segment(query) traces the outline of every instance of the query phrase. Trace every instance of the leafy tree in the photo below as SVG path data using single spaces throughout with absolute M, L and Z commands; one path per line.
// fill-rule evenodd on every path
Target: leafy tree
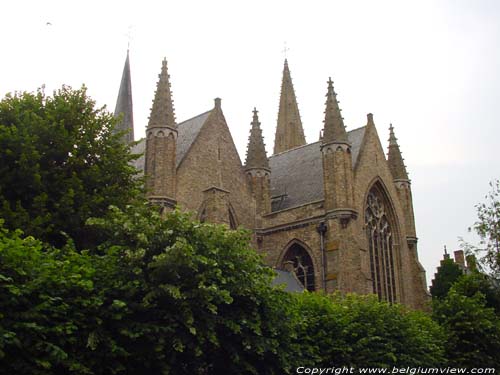
M 468 297 L 474 297 L 477 293 L 481 293 L 485 299 L 485 306 L 494 309 L 497 315 L 500 316 L 500 289 L 499 287 L 492 278 L 478 271 L 474 271 L 469 274 L 461 276 L 453 286 L 458 294 Z
M 444 259 L 441 264 L 432 282 L 432 286 L 430 288 L 430 292 L 433 298 L 441 299 L 445 297 L 451 287 L 463 274 L 463 272 L 457 264 L 451 259 Z
M 301 348 L 297 341 L 293 305 L 290 294 L 272 288 L 270 284 L 273 273 L 249 245 L 247 232 L 228 231 L 225 227 L 192 222 L 187 215 L 175 212 L 162 219 L 154 209 L 147 207 L 139 209 L 129 207 L 125 213 L 114 207 L 108 219 L 93 219 L 94 225 L 104 226 L 110 241 L 100 246 L 101 253 L 78 252 L 69 244 L 62 250 L 44 248 L 42 243 L 30 237 L 22 239 L 19 232 L 0 231 L 0 368 L 7 373 L 52 374 L 275 374 L 290 373 L 298 364 Z
M 84 358 L 92 354 L 87 344 L 92 334 L 102 322 L 99 316 L 104 300 L 95 283 L 96 269 L 95 258 L 85 253 L 78 253 L 70 245 L 62 251 L 54 249 L 44 249 L 44 245 L 31 237 L 22 238 L 19 231 L 11 233 L 0 227 L 0 372 L 4 374 L 87 374 L 91 372 Z
M 128 148 L 120 143 L 120 134 L 111 133 L 117 120 L 103 108 L 95 109 L 95 103 L 87 95 L 85 87 L 77 90 L 64 86 L 51 96 L 46 96 L 44 92 L 8 94 L 0 103 L 0 217 L 5 218 L 5 225 L 11 229 L 20 228 L 26 233 L 60 247 L 66 242 L 68 236 L 73 239 L 79 249 L 96 244 L 96 234 L 83 225 L 89 217 L 102 217 L 110 204 L 123 208 L 139 191 L 140 181 L 135 177 L 135 169 L 128 164 L 133 159 Z
M 457 288 L 457 284 L 451 288 L 445 299 L 433 301 L 433 315 L 435 320 L 440 323 L 447 333 L 446 354 L 450 366 L 471 368 L 476 367 L 487 367 L 500 368 L 500 332 L 500 320 L 492 308 L 487 307 L 485 297 L 480 291 L 471 296 L 460 294 L 466 288 L 464 284 L 470 282 L 472 278 L 464 278 L 458 283 L 462 284 Z
M 444 364 L 444 336 L 440 327 L 425 313 L 410 311 L 399 305 L 380 302 L 375 296 L 343 295 L 324 296 L 316 294 L 304 294 L 296 297 L 298 301 L 299 315 L 303 318 L 299 337 L 302 345 L 309 350 L 302 357 L 318 367 L 344 366 L 353 367 L 382 367 L 386 368 L 399 367 L 438 366 Z
M 480 248 L 472 248 L 478 253 L 482 254 L 482 261 L 498 280 L 500 277 L 500 180 L 496 180 L 490 183 L 491 191 L 485 196 L 486 202 L 476 205 L 478 215 L 478 219 L 474 225 L 468 230 L 473 230 L 480 236 Z

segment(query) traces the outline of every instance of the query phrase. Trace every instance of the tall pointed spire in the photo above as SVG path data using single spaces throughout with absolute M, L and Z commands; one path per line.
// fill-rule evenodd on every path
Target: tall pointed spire
M 175 129 L 176 125 L 173 102 L 172 98 L 170 82 L 169 81 L 170 77 L 168 73 L 167 62 L 165 58 L 162 62 L 162 67 L 157 86 L 149 120 L 148 127 L 167 127 Z
M 392 174 L 394 179 L 399 180 L 407 180 L 409 179 L 400 150 L 397 140 L 394 133 L 394 129 L 391 123 L 390 126 L 389 148 L 388 153 L 388 162 L 389 168 Z
M 117 132 L 128 131 L 123 137 L 123 143 L 129 144 L 134 141 L 133 107 L 132 96 L 131 78 L 129 56 L 129 52 L 127 49 L 127 55 L 122 75 L 121 82 L 114 113 L 115 117 L 118 117 L 121 113 L 123 116 L 121 122 L 116 126 L 114 131 Z
M 275 135 L 274 154 L 276 154 L 306 144 L 305 138 L 297 102 L 287 61 L 285 58 L 282 82 L 277 126 Z
M 334 89 L 333 85 L 333 81 L 329 77 L 326 105 L 324 125 L 323 141 L 324 143 L 337 142 L 341 142 L 345 143 L 348 142 L 347 134 L 339 106 Z
M 251 124 L 252 126 L 250 132 L 249 141 L 247 151 L 245 166 L 246 169 L 256 168 L 260 168 L 269 169 L 269 164 L 266 153 L 265 146 L 260 125 L 261 125 L 258 118 L 258 111 L 254 107 L 253 114 L 253 120 Z

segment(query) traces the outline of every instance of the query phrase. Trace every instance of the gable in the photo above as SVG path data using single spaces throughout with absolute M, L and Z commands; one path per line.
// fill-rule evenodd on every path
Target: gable
M 207 196 L 203 192 L 214 187 L 227 192 L 227 204 L 233 207 L 234 221 L 250 229 L 254 224 L 253 200 L 249 190 L 239 155 L 221 109 L 217 106 L 208 114 L 206 119 L 195 136 L 191 138 L 191 143 L 177 168 L 177 190 L 176 199 L 180 206 L 191 211 L 198 212 Z

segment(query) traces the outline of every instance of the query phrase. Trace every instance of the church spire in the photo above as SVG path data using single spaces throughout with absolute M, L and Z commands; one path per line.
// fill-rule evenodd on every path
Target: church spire
M 124 67 L 119 91 L 115 108 L 114 116 L 117 117 L 122 114 L 123 117 L 120 123 L 115 127 L 114 132 L 119 132 L 126 131 L 122 139 L 124 143 L 129 144 L 134 141 L 133 107 L 132 96 L 131 78 L 129 56 L 129 52 L 127 49 L 127 55 Z
M 254 107 L 253 114 L 253 120 L 251 124 L 252 126 L 250 132 L 249 141 L 247 151 L 245 166 L 246 169 L 257 168 L 269 169 L 269 163 L 268 161 L 262 134 L 261 125 L 258 118 L 258 111 Z
M 324 125 L 323 141 L 324 143 L 337 142 L 347 143 L 348 141 L 346 130 L 336 96 L 333 85 L 333 81 L 329 77 L 326 105 Z
M 157 86 L 149 120 L 148 127 L 168 127 L 174 129 L 176 128 L 176 124 L 170 84 L 166 58 L 162 62 L 162 67 Z
M 408 175 L 403 160 L 397 140 L 394 133 L 394 129 L 391 123 L 389 130 L 390 130 L 389 144 L 388 157 L 388 162 L 389 168 L 395 180 L 409 180 Z
M 306 144 L 299 111 L 287 60 L 285 59 L 282 82 L 277 126 L 275 135 L 274 154 L 276 154 Z

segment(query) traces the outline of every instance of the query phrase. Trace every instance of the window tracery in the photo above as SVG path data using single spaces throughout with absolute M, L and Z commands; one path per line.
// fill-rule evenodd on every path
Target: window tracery
M 303 285 L 306 290 L 311 291 L 315 291 L 314 274 L 314 268 L 313 263 L 311 258 L 305 249 L 300 245 L 295 243 L 288 249 L 282 261 L 282 268 L 288 262 L 292 265 L 292 270 L 295 274 L 298 279 Z
M 394 255 L 394 239 L 392 227 L 390 221 L 389 209 L 383 196 L 379 188 L 374 187 L 368 195 L 365 210 L 365 217 L 366 229 L 369 247 L 370 265 L 373 289 L 380 299 L 390 302 L 396 302 L 396 289 L 395 268 Z

